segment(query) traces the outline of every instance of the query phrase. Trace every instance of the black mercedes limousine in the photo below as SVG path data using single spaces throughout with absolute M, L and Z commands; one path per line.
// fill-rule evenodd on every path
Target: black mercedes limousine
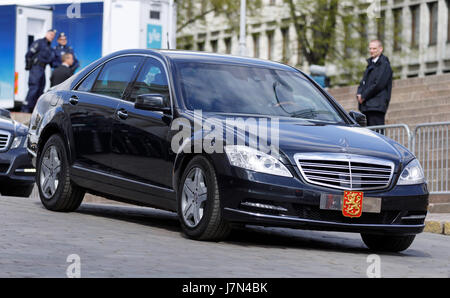
M 323 89 L 304 73 L 289 66 L 269 61 L 225 55 L 181 51 L 125 50 L 108 55 L 91 64 L 41 97 L 32 115 L 27 141 L 27 146 L 37 170 L 37 182 L 42 203 L 48 210 L 69 212 L 78 208 L 86 191 L 111 199 L 178 212 L 183 232 L 193 239 L 218 241 L 225 238 L 234 226 L 245 224 L 361 233 L 362 239 L 369 248 L 376 250 L 399 251 L 408 249 L 417 234 L 423 231 L 428 202 L 428 191 L 421 165 L 407 149 L 387 137 L 362 127 L 366 124 L 364 115 L 352 111 L 348 113 Z

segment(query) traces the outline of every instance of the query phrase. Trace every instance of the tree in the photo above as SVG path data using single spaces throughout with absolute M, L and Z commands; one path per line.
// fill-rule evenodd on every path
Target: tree
M 340 75 L 342 80 L 350 84 L 358 82 L 365 67 L 364 59 L 367 54 L 367 45 L 369 40 L 368 25 L 368 9 L 370 5 L 370 1 L 360 0 L 350 0 L 346 1 L 332 0 L 283 0 L 289 7 L 291 19 L 294 25 L 297 35 L 298 47 L 304 57 L 309 65 L 317 65 L 334 64 L 340 69 L 346 70 Z
M 335 38 L 336 19 L 338 14 L 338 0 L 284 0 L 289 6 L 291 18 L 296 30 L 298 43 L 303 55 L 309 64 L 324 65 L 326 61 Z
M 238 0 L 175 0 L 178 12 L 177 17 L 177 33 L 179 32 L 188 26 L 197 22 L 206 22 L 206 16 L 212 13 L 216 15 L 223 14 L 226 16 L 232 28 L 237 28 L 238 26 L 239 17 L 240 1 Z M 257 12 L 257 9 L 261 7 L 262 0 L 246 1 L 247 6 L 247 10 L 250 14 Z

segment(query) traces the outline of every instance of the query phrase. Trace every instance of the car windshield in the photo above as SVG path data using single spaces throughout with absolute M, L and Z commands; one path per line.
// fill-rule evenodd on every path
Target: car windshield
M 201 110 L 205 112 L 250 114 L 298 118 L 336 123 L 343 123 L 344 121 L 336 110 L 319 90 L 299 72 L 266 68 L 255 66 L 247 66 L 228 64 L 217 64 L 193 62 L 177 62 L 176 67 L 182 95 L 186 107 L 190 110 Z

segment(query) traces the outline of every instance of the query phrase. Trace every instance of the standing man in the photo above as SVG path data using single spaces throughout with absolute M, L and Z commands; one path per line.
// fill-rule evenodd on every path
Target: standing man
M 371 57 L 367 60 L 368 64 L 361 82 L 358 88 L 357 95 L 357 100 L 359 104 L 359 110 L 366 115 L 368 126 L 383 125 L 385 124 L 385 116 L 390 102 L 392 86 L 392 77 L 393 73 L 390 64 L 389 59 L 383 55 L 383 44 L 378 40 L 374 40 L 369 43 L 369 51 Z
M 62 57 L 62 64 L 56 68 L 53 72 L 50 81 L 51 79 L 51 87 L 52 87 L 61 83 L 68 79 L 68 78 L 72 76 L 73 72 L 72 73 L 71 66 L 73 65 L 74 61 L 73 55 L 70 53 L 65 53 Z
M 74 51 L 72 47 L 67 45 L 67 37 L 64 32 L 61 32 L 58 36 L 57 41 L 58 45 L 56 45 L 55 50 L 55 58 L 53 62 L 52 63 L 52 67 L 55 69 L 62 64 L 62 56 L 67 53 L 69 53 L 73 55 L 74 61 L 73 65 L 70 68 L 73 74 L 78 67 L 79 67 L 79 63 L 77 59 L 75 57 Z
M 26 98 L 26 104 L 22 108 L 22 112 L 31 113 L 33 110 L 37 100 L 42 94 L 44 90 L 46 81 L 45 74 L 45 69 L 47 64 L 51 64 L 54 59 L 55 54 L 51 44 L 57 31 L 52 29 L 47 32 L 45 37 L 37 40 L 32 43 L 25 57 L 26 61 L 26 65 L 25 69 L 29 70 L 28 91 Z

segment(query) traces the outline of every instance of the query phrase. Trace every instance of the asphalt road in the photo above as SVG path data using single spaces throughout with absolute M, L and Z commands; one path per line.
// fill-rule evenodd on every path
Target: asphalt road
M 367 277 L 367 272 L 384 277 L 450 277 L 450 236 L 427 233 L 419 234 L 410 248 L 402 253 L 379 254 L 374 257 L 361 241 L 359 234 L 248 227 L 234 231 L 227 241 L 216 243 L 192 241 L 183 236 L 175 214 L 148 208 L 84 203 L 75 213 L 58 213 L 47 211 L 36 198 L 22 198 L 0 197 L 0 277 L 66 277 L 68 273 L 83 277 L 238 277 Z M 376 257 L 379 261 L 379 267 L 374 267 Z

